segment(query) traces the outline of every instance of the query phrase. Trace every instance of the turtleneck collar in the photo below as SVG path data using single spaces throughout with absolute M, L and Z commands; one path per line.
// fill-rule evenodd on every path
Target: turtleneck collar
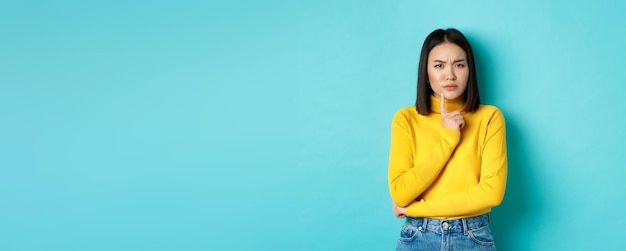
M 465 105 L 465 102 L 463 102 L 463 98 L 462 96 L 455 99 L 445 99 L 445 105 L 447 112 L 452 112 L 457 110 L 462 112 L 463 114 L 463 109 Z M 434 113 L 440 114 L 441 113 L 440 104 L 440 98 L 434 96 L 434 95 L 432 96 L 431 97 L 431 111 Z

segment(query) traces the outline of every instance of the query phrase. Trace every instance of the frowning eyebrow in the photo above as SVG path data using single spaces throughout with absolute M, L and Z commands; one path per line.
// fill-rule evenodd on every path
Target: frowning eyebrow
M 440 63 L 445 63 L 448 61 L 438 59 L 434 59 L 436 60 L 433 60 L 433 62 Z M 452 61 L 455 63 L 462 62 L 466 61 L 466 59 L 459 59 Z

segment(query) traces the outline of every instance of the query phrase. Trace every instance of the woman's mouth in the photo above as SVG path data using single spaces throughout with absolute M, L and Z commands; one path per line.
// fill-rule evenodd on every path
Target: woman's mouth
M 459 87 L 455 85 L 445 85 L 444 88 L 445 89 L 449 91 L 453 91 L 457 89 Z

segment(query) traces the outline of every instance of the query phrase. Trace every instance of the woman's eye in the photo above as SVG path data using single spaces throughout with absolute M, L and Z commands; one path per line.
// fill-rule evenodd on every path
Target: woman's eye
M 437 64 L 433 67 L 437 68 L 441 68 L 444 66 L 441 64 Z
M 457 65 L 458 68 L 462 68 L 466 66 L 463 64 L 457 64 Z

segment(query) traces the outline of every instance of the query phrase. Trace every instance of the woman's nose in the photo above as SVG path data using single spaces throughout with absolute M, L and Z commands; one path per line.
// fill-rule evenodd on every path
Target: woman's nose
M 456 78 L 456 76 L 453 69 L 450 69 L 448 73 L 447 74 L 446 80 L 455 80 Z

